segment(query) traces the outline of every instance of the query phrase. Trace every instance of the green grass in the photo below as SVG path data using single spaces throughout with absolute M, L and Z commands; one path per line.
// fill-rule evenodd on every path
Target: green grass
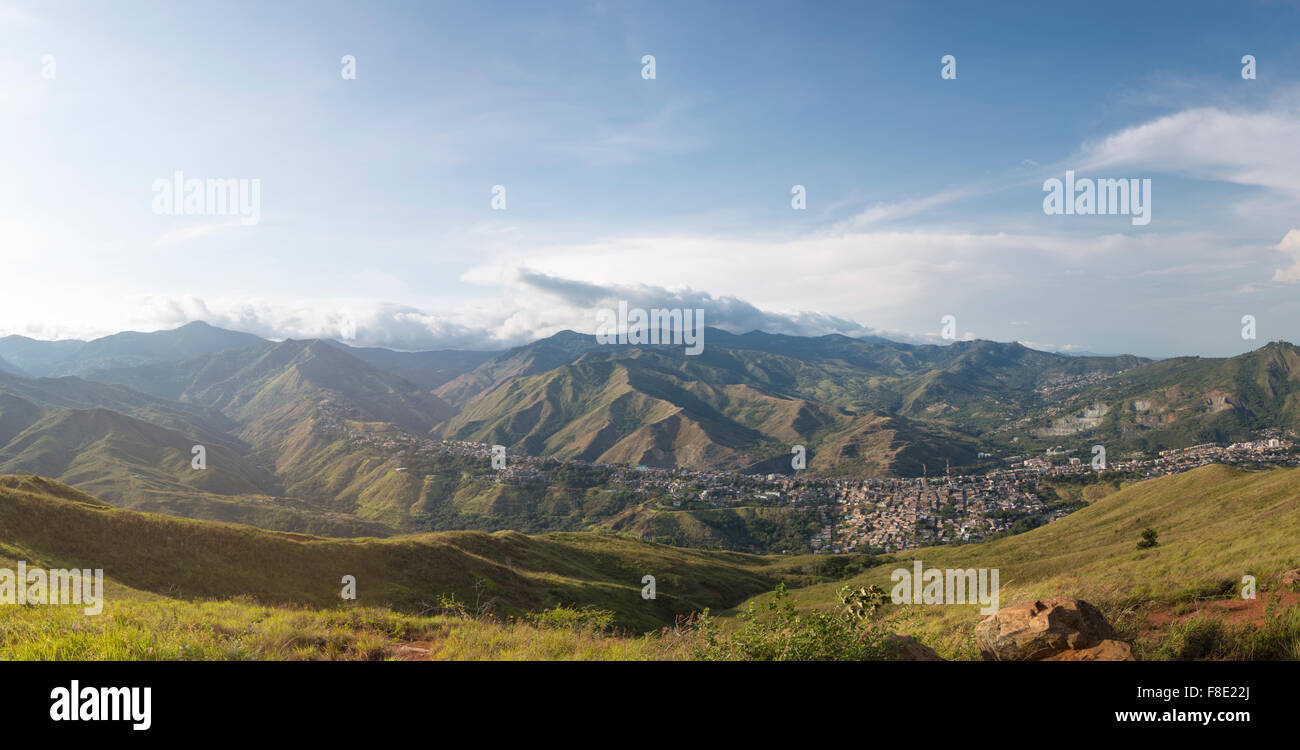
M 1215 466 L 1127 486 L 1056 522 L 1020 535 L 978 544 L 932 548 L 895 556 L 763 556 L 675 548 L 607 534 L 567 533 L 531 537 L 516 533 L 453 532 L 380 539 L 328 540 L 117 510 L 64 485 L 34 477 L 0 477 L 0 568 L 21 560 L 40 567 L 103 567 L 109 583 L 104 615 L 87 618 L 75 607 L 0 607 L 0 659 L 378 659 L 398 657 L 403 643 L 424 642 L 432 659 L 887 658 L 880 632 L 850 628 L 835 614 L 842 585 L 891 587 L 889 572 L 919 558 L 927 568 L 999 568 L 1002 606 L 1057 595 L 1078 596 L 1097 604 L 1143 659 L 1293 659 L 1300 655 L 1300 609 L 1273 607 L 1260 623 L 1233 624 L 1209 615 L 1178 619 L 1153 635 L 1140 635 L 1147 614 L 1158 607 L 1183 616 L 1199 601 L 1231 597 L 1243 574 L 1256 575 L 1262 591 L 1274 590 L 1278 572 L 1300 566 L 1300 468 L 1255 472 Z M 981 617 L 975 605 L 886 607 L 881 615 L 891 631 L 912 634 L 947 658 L 978 659 L 972 629 Z M 792 588 L 771 621 L 752 617 L 747 602 L 761 611 L 781 583 Z M 679 616 L 709 609 L 716 613 L 705 630 L 675 627 Z M 341 602 L 339 579 L 344 573 L 357 576 L 359 601 Z M 1141 551 L 1135 545 L 1145 527 L 1159 531 L 1159 546 Z M 657 577 L 658 599 L 641 599 L 641 575 Z M 452 596 L 461 602 L 458 615 L 446 613 Z
M 157 598 L 112 600 L 100 616 L 85 617 L 78 607 L 0 607 L 0 660 L 378 660 L 400 658 L 402 644 L 429 643 L 431 658 L 470 660 L 636 660 L 686 658 L 685 642 L 659 637 L 621 637 L 581 629 L 447 616 L 413 616 L 373 607 L 353 607 L 329 610 L 264 606 L 245 600 L 187 602 Z
M 532 537 L 513 532 L 445 532 L 378 539 L 329 539 L 283 534 L 235 525 L 118 510 L 59 483 L 35 477 L 0 477 L 0 556 L 42 567 L 103 568 L 108 579 L 127 587 L 180 599 L 223 599 L 246 595 L 263 604 L 331 608 L 341 605 L 342 577 L 355 576 L 358 604 L 411 613 L 425 611 L 443 595 L 453 594 L 466 601 L 491 601 L 501 616 L 522 615 L 558 605 L 589 605 L 614 612 L 618 627 L 640 630 L 656 629 L 690 612 L 731 607 L 751 596 L 774 588 L 779 581 L 827 580 L 842 573 L 811 557 L 765 557 L 737 553 L 679 549 L 612 534 L 561 533 Z M 641 594 L 645 574 L 655 576 L 657 598 L 646 600 Z

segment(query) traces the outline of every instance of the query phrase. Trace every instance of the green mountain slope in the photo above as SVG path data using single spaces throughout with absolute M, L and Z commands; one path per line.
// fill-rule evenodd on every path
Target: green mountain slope
M 438 430 L 446 438 L 501 444 L 531 455 L 546 455 L 600 462 L 656 466 L 753 470 L 769 461 L 775 471 L 788 470 L 791 446 L 804 444 L 810 454 L 809 469 L 823 473 L 892 472 L 902 460 L 907 471 L 928 460 L 938 465 L 946 455 L 959 464 L 973 460 L 975 451 L 959 435 L 943 430 L 931 432 L 902 418 L 877 414 L 860 414 L 768 389 L 783 386 L 790 390 L 792 379 L 780 378 L 771 362 L 755 361 L 753 353 L 722 349 L 697 358 L 676 357 L 657 350 L 633 349 L 616 352 L 591 352 L 574 362 L 539 374 L 513 378 L 482 395 Z M 795 360 L 785 360 L 792 370 L 802 365 Z
M 1184 357 L 1150 363 L 1078 392 L 1025 425 L 1026 432 L 1045 441 L 1078 434 L 1094 441 L 1154 450 L 1206 442 L 1227 442 L 1255 439 L 1257 431 L 1270 428 L 1292 431 L 1300 426 L 1300 348 L 1285 342 L 1275 342 L 1233 358 Z
M 776 460 L 794 443 L 821 447 L 808 468 L 825 473 L 920 473 L 922 464 L 969 464 L 975 459 L 977 438 L 1016 420 L 1028 419 L 1061 400 L 1062 384 L 1101 382 L 1150 363 L 1138 357 L 1070 357 L 1034 350 L 1012 342 L 964 341 L 945 346 L 919 346 L 833 335 L 811 338 L 752 332 L 740 335 L 707 328 L 703 353 L 687 357 L 681 347 L 596 345 L 594 337 L 567 332 L 503 353 L 438 390 L 462 411 L 439 430 L 445 436 L 504 444 L 529 453 L 695 468 L 738 468 Z M 615 363 L 630 375 L 613 377 L 598 362 Z
M 64 409 L 46 414 L 0 447 L 0 471 L 11 472 L 20 470 L 54 477 L 100 495 L 119 505 L 128 505 L 131 497 L 142 490 L 157 492 L 193 490 L 219 495 L 276 494 L 278 481 L 272 474 L 251 464 L 236 453 L 220 445 L 204 446 L 207 469 L 192 469 L 192 447 L 198 443 L 192 437 L 105 409 L 71 410 Z
M 595 338 L 570 331 L 563 331 L 545 339 L 495 355 L 469 372 L 460 375 L 437 389 L 436 393 L 452 405 L 461 407 L 512 378 L 540 373 L 575 361 L 584 354 L 598 348 Z
M 400 378 L 376 368 L 325 342 L 291 340 L 275 344 L 265 344 L 180 361 L 133 368 L 101 371 L 93 376 L 98 381 L 123 385 L 157 397 L 214 408 L 242 425 L 274 423 L 302 408 L 304 402 L 319 402 L 327 399 L 359 420 L 389 422 L 423 432 L 447 417 L 451 410 L 439 398 Z
M 287 495 L 327 510 L 404 527 L 410 507 L 418 500 L 420 487 L 394 470 L 393 455 L 382 447 L 385 432 L 400 430 L 420 436 L 446 418 L 452 410 L 438 397 L 396 376 L 369 365 L 341 349 L 321 341 L 285 341 L 170 363 L 96 373 L 95 377 L 169 399 L 217 410 L 234 424 L 230 432 L 248 446 L 247 458 L 274 471 Z
M 26 412 L 32 416 L 19 430 L 31 425 L 37 416 L 59 409 L 107 409 L 192 436 L 198 443 L 222 445 L 237 450 L 243 447 L 239 440 L 229 433 L 237 424 L 214 409 L 156 398 L 124 387 L 91 382 L 74 377 L 50 378 L 25 378 L 0 374 L 0 398 L 15 404 L 19 401 L 27 403 Z M 18 432 L 7 431 L 0 419 L 0 439 L 10 438 Z

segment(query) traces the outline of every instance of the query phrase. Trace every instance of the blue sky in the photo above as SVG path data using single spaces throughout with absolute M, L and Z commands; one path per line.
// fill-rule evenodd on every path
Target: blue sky
M 1024 341 L 1039 348 L 1158 356 L 1235 354 L 1276 338 L 1299 340 L 1300 208 L 1300 9 L 1296 2 L 1188 3 L 432 3 L 25 3 L 0 0 L 0 258 L 17 284 L 0 299 L 0 331 L 48 338 L 172 327 L 196 318 L 269 336 L 331 336 L 402 347 L 501 347 L 568 328 L 595 330 L 595 305 L 702 306 L 711 325 L 805 333 L 878 333 L 916 341 L 937 340 L 942 315 L 956 315 L 961 336 Z M 1042 212 L 1043 181 L 1070 169 L 1085 177 L 1152 179 L 1152 222 L 1136 227 L 1124 216 L 1051 216 Z M 261 186 L 260 221 L 245 227 L 227 217 L 155 214 L 151 184 L 180 170 L 188 177 L 258 179 Z M 1240 318 L 1257 318 L 1259 340 L 1242 340 Z M 791 209 L 791 186 L 807 187 L 807 210 Z M 940 57 L 956 56 L 957 79 L 942 80 Z M 491 210 L 492 186 L 506 186 L 507 209 Z M 1243 81 L 1241 57 L 1257 59 L 1257 79 Z M 340 76 L 344 54 L 356 57 L 356 80 Z M 655 55 L 656 79 L 643 80 L 641 57 Z

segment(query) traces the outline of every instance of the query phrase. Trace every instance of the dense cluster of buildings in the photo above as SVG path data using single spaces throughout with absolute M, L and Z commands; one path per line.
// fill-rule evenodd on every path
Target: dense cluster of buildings
M 830 552 L 877 551 L 886 552 L 927 545 L 975 541 L 1010 529 L 1014 522 L 1022 519 L 1049 520 L 1064 514 L 1063 510 L 1054 511 L 1045 507 L 1038 494 L 1041 476 L 1036 470 L 997 470 L 981 475 L 962 475 L 939 478 L 882 478 L 838 480 L 830 498 L 839 512 L 835 526 L 813 540 L 814 550 Z
M 1300 466 L 1300 455 L 1293 440 L 1281 435 L 1280 431 L 1269 429 L 1261 432 L 1254 441 L 1231 443 L 1209 443 L 1161 451 L 1153 455 L 1137 453 L 1114 456 L 1103 465 L 1105 470 L 1129 476 L 1144 478 L 1178 473 L 1209 464 Z M 1042 456 L 1030 458 L 1014 456 L 1003 459 L 1014 466 L 1033 468 L 1050 477 L 1055 477 L 1087 474 L 1098 469 L 1093 463 L 1096 456 L 1073 457 L 1074 450 L 1050 449 Z

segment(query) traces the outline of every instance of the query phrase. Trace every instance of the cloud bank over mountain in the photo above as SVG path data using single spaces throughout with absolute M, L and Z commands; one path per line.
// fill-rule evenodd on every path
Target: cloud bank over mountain
M 704 310 L 704 324 L 738 333 L 757 330 L 790 335 L 815 336 L 836 333 L 855 337 L 876 336 L 909 341 L 919 340 L 905 332 L 872 328 L 851 320 L 814 312 L 781 313 L 763 310 L 745 300 L 691 289 L 670 290 L 646 285 L 601 285 L 520 269 L 503 287 L 499 304 L 477 304 L 451 310 L 436 311 L 393 302 L 366 300 L 341 300 L 334 306 L 308 301 L 286 303 L 265 301 L 245 302 L 189 296 L 148 296 L 135 301 L 130 328 L 144 331 L 170 329 L 195 320 L 272 339 L 333 338 L 355 346 L 378 346 L 402 350 L 451 349 L 501 349 L 525 344 L 565 329 L 594 334 L 596 327 L 596 310 L 626 302 L 630 307 Z M 68 332 L 30 331 L 5 331 L 43 338 L 68 338 Z M 102 333 L 93 329 L 80 335 L 88 338 Z

